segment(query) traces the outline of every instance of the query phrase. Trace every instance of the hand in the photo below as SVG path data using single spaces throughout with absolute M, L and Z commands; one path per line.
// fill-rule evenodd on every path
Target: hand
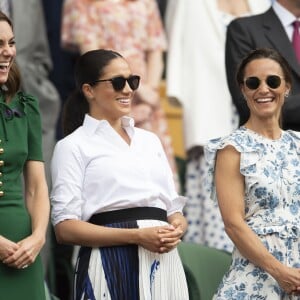
M 18 248 L 14 253 L 7 257 L 6 258 L 3 262 L 4 263 L 11 267 L 18 268 L 18 269 L 25 268 L 34 262 L 36 258 L 44 244 L 43 240 L 32 235 L 31 235 L 17 243 L 18 247 Z
M 170 225 L 167 231 L 165 228 L 159 229 L 158 228 L 158 232 L 160 235 L 160 240 L 162 244 L 162 245 L 159 252 L 161 253 L 165 253 L 169 252 L 175 248 L 176 248 L 179 243 L 181 242 L 181 238 L 184 232 L 183 231 L 181 227 L 181 225 L 179 225 L 175 227 L 172 225 Z
M 0 236 L 0 261 L 2 261 L 4 260 L 15 253 L 19 248 L 18 244 L 17 244 L 2 236 Z
M 278 276 L 274 277 L 277 281 L 280 286 L 286 293 L 299 295 L 300 293 L 300 269 L 284 266 L 283 272 L 281 272 Z
M 143 228 L 139 230 L 141 231 L 139 245 L 152 252 L 161 253 L 166 253 L 170 251 L 176 247 L 180 242 L 180 238 L 182 234 L 182 230 L 179 228 L 175 229 L 172 225 L 153 227 L 147 228 Z

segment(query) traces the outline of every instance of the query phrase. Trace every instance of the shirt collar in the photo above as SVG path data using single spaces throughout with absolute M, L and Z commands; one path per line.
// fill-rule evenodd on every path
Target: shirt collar
M 291 26 L 291 24 L 295 21 L 296 17 L 288 10 L 276 1 L 275 1 L 273 5 L 273 8 L 276 14 L 280 20 L 284 27 Z
M 91 135 L 95 134 L 97 130 L 104 128 L 110 127 L 109 121 L 105 120 L 99 120 L 94 118 L 87 114 L 85 114 L 85 117 L 83 123 L 83 127 L 87 134 Z M 124 115 L 121 119 L 121 123 L 122 127 L 126 130 L 129 135 L 132 136 L 134 131 L 134 119 L 130 117 Z

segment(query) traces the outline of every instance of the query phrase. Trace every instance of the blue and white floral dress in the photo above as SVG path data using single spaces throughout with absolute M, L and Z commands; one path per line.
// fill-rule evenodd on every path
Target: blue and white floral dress
M 205 147 L 205 155 L 210 165 L 208 181 L 213 199 L 216 199 L 214 180 L 214 169 L 217 150 L 222 149 L 231 144 L 240 154 L 240 172 L 245 178 L 245 220 L 249 227 L 257 234 L 268 250 L 280 261 L 286 265 L 299 268 L 300 264 L 300 143 L 300 134 L 292 131 L 282 131 L 281 137 L 276 140 L 270 140 L 244 127 L 240 127 L 229 136 L 213 140 Z M 217 300 L 224 299 L 300 299 L 300 297 L 287 295 L 280 287 L 273 277 L 260 268 L 254 265 L 235 248 L 232 255 L 232 263 L 230 269 L 224 277 L 215 296 Z

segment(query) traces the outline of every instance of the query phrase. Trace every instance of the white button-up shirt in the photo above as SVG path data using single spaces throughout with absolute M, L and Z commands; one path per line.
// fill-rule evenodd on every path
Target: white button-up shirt
M 67 219 L 76 219 L 87 220 L 95 213 L 133 207 L 157 207 L 166 210 L 168 215 L 181 211 L 187 199 L 178 195 L 176 191 L 172 173 L 160 141 L 154 133 L 138 128 L 134 128 L 133 119 L 126 117 L 122 117 L 122 125 L 132 140 L 129 146 L 106 120 L 97 120 L 88 115 L 86 115 L 82 126 L 56 144 L 51 165 L 53 187 L 51 192 L 52 218 L 53 225 Z

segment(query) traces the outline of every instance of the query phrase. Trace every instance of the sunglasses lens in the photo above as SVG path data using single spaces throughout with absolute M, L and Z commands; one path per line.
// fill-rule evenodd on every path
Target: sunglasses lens
M 245 83 L 247 87 L 248 88 L 252 90 L 254 90 L 258 88 L 260 84 L 260 82 L 259 78 L 255 77 L 250 77 L 246 79 L 245 82 Z
M 132 90 L 136 90 L 139 87 L 140 77 L 136 75 L 132 76 L 130 76 L 127 80 L 129 85 Z
M 281 84 L 281 78 L 279 76 L 275 75 L 271 75 L 267 77 L 266 82 L 270 88 L 274 89 L 278 88 Z
M 111 78 L 112 85 L 115 91 L 119 91 L 123 90 L 124 86 L 125 86 L 126 80 L 124 77 L 116 77 L 112 79 Z

